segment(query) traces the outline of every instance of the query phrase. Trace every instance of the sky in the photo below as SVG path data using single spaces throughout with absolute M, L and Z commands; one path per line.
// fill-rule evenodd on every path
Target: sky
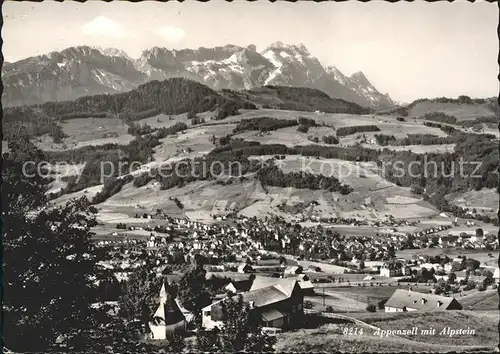
M 2 29 L 3 46 L 2 50 L 6 61 L 13 61 L 78 45 L 120 48 L 134 58 L 139 57 L 142 51 L 157 46 L 172 49 L 210 47 L 232 44 L 243 46 L 255 44 L 260 51 L 273 42 L 281 41 L 287 44 L 304 44 L 312 55 L 325 65 L 334 65 L 346 75 L 362 70 L 378 90 L 401 102 L 410 102 L 418 98 L 455 97 L 464 94 L 474 97 L 498 96 L 498 7 L 495 3 L 443 2 L 438 3 L 416 2 L 391 3 L 375 1 L 364 3 L 354 1 L 335 3 L 246 1 L 236 0 L 231 3 L 220 0 L 213 0 L 207 3 L 193 2 L 144 2 L 140 3 L 122 2 L 21 2 L 3 2 L 4 25 Z

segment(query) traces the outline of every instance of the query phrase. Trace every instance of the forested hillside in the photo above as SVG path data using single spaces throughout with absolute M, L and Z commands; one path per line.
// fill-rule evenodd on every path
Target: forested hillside
M 4 133 L 7 137 L 18 134 L 19 122 L 21 126 L 25 126 L 29 135 L 35 136 L 49 133 L 55 127 L 51 120 L 92 117 L 118 117 L 128 121 L 141 119 L 161 113 L 168 114 L 178 114 L 188 112 L 201 112 L 218 110 L 218 118 L 236 114 L 239 108 L 256 109 L 255 105 L 241 99 L 222 96 L 215 91 L 200 83 L 181 78 L 173 78 L 162 81 L 152 81 L 142 85 L 131 91 L 112 95 L 106 94 L 82 97 L 73 101 L 57 102 L 50 102 L 40 105 L 25 107 L 13 107 L 4 109 Z

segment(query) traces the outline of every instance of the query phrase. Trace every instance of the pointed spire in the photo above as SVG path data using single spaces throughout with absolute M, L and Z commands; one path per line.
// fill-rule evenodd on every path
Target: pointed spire
M 160 300 L 165 301 L 166 301 L 168 294 L 166 290 L 165 283 L 163 283 L 160 291 Z

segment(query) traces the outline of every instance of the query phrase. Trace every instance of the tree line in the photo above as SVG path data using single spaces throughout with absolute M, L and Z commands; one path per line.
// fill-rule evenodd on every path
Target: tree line
M 242 119 L 237 125 L 234 129 L 234 133 L 250 130 L 257 130 L 262 132 L 278 130 L 279 129 L 294 126 L 298 124 L 297 120 L 283 119 L 274 118 L 270 117 L 258 117 L 256 118 L 246 119 Z
M 349 186 L 341 183 L 337 178 L 331 176 L 317 175 L 305 172 L 295 172 L 285 173 L 277 166 L 271 166 L 258 170 L 257 177 L 265 190 L 267 186 L 275 186 L 284 188 L 291 187 L 299 189 L 324 190 L 331 192 L 340 192 L 343 196 L 351 193 L 353 189 Z
M 332 98 L 322 91 L 316 89 L 301 87 L 292 87 L 268 85 L 263 88 L 249 90 L 248 92 L 257 96 L 261 95 L 264 88 L 268 90 L 263 92 L 267 94 L 275 95 L 281 102 L 268 105 L 269 108 L 285 110 L 305 111 L 312 112 L 318 111 L 330 113 L 368 114 L 370 109 L 362 107 L 355 103 L 336 98 Z
M 349 126 L 341 127 L 337 128 L 336 135 L 337 133 L 337 137 L 345 136 L 353 134 L 360 132 L 368 132 L 381 131 L 379 130 L 381 129 L 374 125 L 362 125 L 358 126 Z
M 432 121 L 440 122 L 450 124 L 455 124 L 458 122 L 457 121 L 456 117 L 448 115 L 443 112 L 429 112 L 424 115 L 424 119 Z

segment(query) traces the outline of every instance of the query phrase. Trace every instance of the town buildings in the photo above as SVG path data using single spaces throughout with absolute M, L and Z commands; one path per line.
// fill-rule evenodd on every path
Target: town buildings
M 248 304 L 251 311 L 255 311 L 260 317 L 265 327 L 270 327 L 285 328 L 293 326 L 295 320 L 303 315 L 303 293 L 296 279 L 277 279 L 269 278 L 269 280 L 254 280 L 250 291 L 241 293 L 244 302 Z M 202 324 L 204 328 L 210 330 L 216 327 L 222 328 L 223 324 L 222 319 L 222 302 L 227 300 L 222 299 L 202 309 Z M 234 299 L 238 299 L 235 295 Z

